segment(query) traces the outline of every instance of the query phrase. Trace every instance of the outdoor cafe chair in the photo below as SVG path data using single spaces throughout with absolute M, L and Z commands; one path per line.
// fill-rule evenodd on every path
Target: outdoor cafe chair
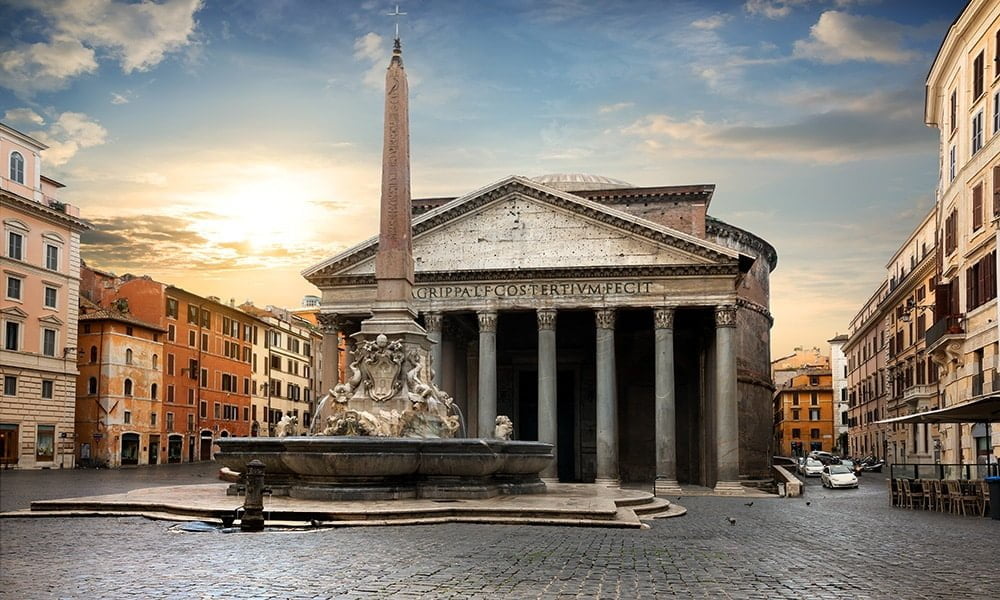
M 933 481 L 929 480 L 917 480 L 921 486 L 923 505 L 924 510 L 936 510 L 936 503 L 937 497 L 934 491 Z
M 990 501 L 991 503 L 989 484 L 984 480 L 980 480 L 981 500 L 981 516 L 986 516 L 990 509 Z
M 940 480 L 935 480 L 933 484 L 937 498 L 937 504 L 936 508 L 938 512 L 952 512 L 952 506 L 951 497 L 948 491 L 947 483 Z
M 891 505 L 895 507 L 902 507 L 901 487 L 898 479 L 889 479 L 890 493 Z

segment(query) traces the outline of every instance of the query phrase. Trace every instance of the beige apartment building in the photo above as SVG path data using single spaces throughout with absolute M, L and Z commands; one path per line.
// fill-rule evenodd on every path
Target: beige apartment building
M 946 407 L 1000 391 L 1000 381 L 997 377 L 998 349 L 997 263 L 997 222 L 1000 217 L 1000 21 L 1000 4 L 992 0 L 971 0 L 947 32 L 928 75 L 926 85 L 925 123 L 940 130 L 940 173 L 935 217 L 940 241 L 934 320 L 926 335 L 926 350 L 941 367 L 942 405 Z M 940 440 L 943 463 L 983 462 L 1000 452 L 1000 425 L 993 425 L 992 444 L 988 443 L 986 426 L 979 424 L 941 425 Z
M 0 354 L 0 375 L 3 385 L 0 401 L 0 463 L 25 468 L 72 468 L 75 464 L 75 439 L 74 414 L 77 367 L 77 325 L 80 258 L 80 234 L 90 227 L 79 216 L 79 209 L 56 200 L 57 190 L 64 185 L 42 175 L 42 152 L 47 147 L 39 141 L 0 123 L 0 153 L 3 163 L 0 173 L 0 216 L 2 220 L 3 248 L 0 254 L 0 333 L 3 345 Z
M 886 417 L 886 332 L 882 302 L 888 294 L 888 281 L 883 281 L 851 321 L 847 340 L 842 347 L 847 359 L 848 433 L 848 454 L 857 457 L 872 455 L 882 458 L 889 456 L 887 426 L 877 422 Z
M 275 425 L 285 416 L 293 416 L 297 419 L 299 433 L 310 427 L 314 406 L 317 372 L 316 367 L 322 338 L 310 322 L 286 309 L 270 306 L 259 308 L 247 303 L 240 306 L 241 310 L 267 323 L 266 333 L 254 348 L 257 359 L 254 363 L 253 378 L 255 393 L 253 397 L 253 423 L 257 428 L 256 435 L 266 436 L 275 435 Z
M 886 384 L 885 418 L 899 417 L 939 408 L 939 367 L 925 351 L 925 334 L 932 322 L 935 297 L 937 256 L 935 238 L 935 207 L 925 217 L 887 263 L 887 292 L 881 303 L 886 339 Z M 934 463 L 936 449 L 940 449 L 937 427 L 926 424 L 895 424 L 888 425 L 887 438 L 888 446 L 887 461 L 894 463 Z

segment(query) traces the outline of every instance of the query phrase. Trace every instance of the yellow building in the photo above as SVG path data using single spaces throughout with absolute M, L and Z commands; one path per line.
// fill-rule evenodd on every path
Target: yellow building
M 775 452 L 785 456 L 803 456 L 813 450 L 832 452 L 837 443 L 834 430 L 834 409 L 831 371 L 827 369 L 808 369 L 792 378 L 776 390 L 774 400 Z
M 1000 50 L 1000 4 L 993 0 L 971 0 L 950 28 L 931 67 L 926 84 L 925 123 L 940 130 L 940 174 L 935 217 L 940 242 L 933 324 L 926 333 L 926 350 L 941 367 L 942 407 L 1000 391 L 998 374 L 998 322 L 996 253 L 1000 207 Z M 985 425 L 941 425 L 940 440 L 942 463 L 984 463 L 988 456 L 1000 454 L 1000 425 L 993 425 L 991 449 Z
M 77 348 L 77 325 L 81 232 L 89 228 L 75 207 L 59 202 L 54 196 L 63 185 L 41 174 L 41 153 L 47 146 L 0 123 L 0 154 L 4 166 L 0 174 L 0 214 L 3 236 L 0 306 L 0 334 L 2 338 L 0 373 L 3 383 L 0 399 L 0 463 L 16 465 L 23 468 L 72 468 L 74 464 L 74 415 Z

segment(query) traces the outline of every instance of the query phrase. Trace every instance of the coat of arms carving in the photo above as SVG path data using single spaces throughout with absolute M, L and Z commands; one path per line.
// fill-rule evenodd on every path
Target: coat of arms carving
M 366 387 L 369 396 L 376 402 L 384 402 L 394 395 L 402 388 L 402 382 L 400 377 L 404 355 L 401 341 L 397 340 L 390 343 L 385 336 L 380 334 L 374 342 L 368 341 L 362 344 L 361 352 L 363 356 L 362 365 Z

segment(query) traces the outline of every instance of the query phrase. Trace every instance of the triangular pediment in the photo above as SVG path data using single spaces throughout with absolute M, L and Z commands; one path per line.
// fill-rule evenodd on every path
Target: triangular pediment
M 416 272 L 491 271 L 506 269 L 559 269 L 610 266 L 688 266 L 735 264 L 739 259 L 738 252 L 606 206 L 520 177 L 510 177 L 423 214 L 413 220 L 413 247 Z M 326 277 L 369 275 L 374 273 L 374 257 L 377 250 L 377 238 L 372 238 L 306 271 L 302 275 L 315 282 Z
M 39 322 L 46 324 L 58 325 L 60 326 L 64 324 L 63 321 L 53 315 L 48 315 L 38 318 Z
M 24 319 L 28 317 L 28 313 L 16 306 L 6 307 L 7 308 L 0 309 L 0 313 L 5 317 L 12 318 L 17 318 Z

